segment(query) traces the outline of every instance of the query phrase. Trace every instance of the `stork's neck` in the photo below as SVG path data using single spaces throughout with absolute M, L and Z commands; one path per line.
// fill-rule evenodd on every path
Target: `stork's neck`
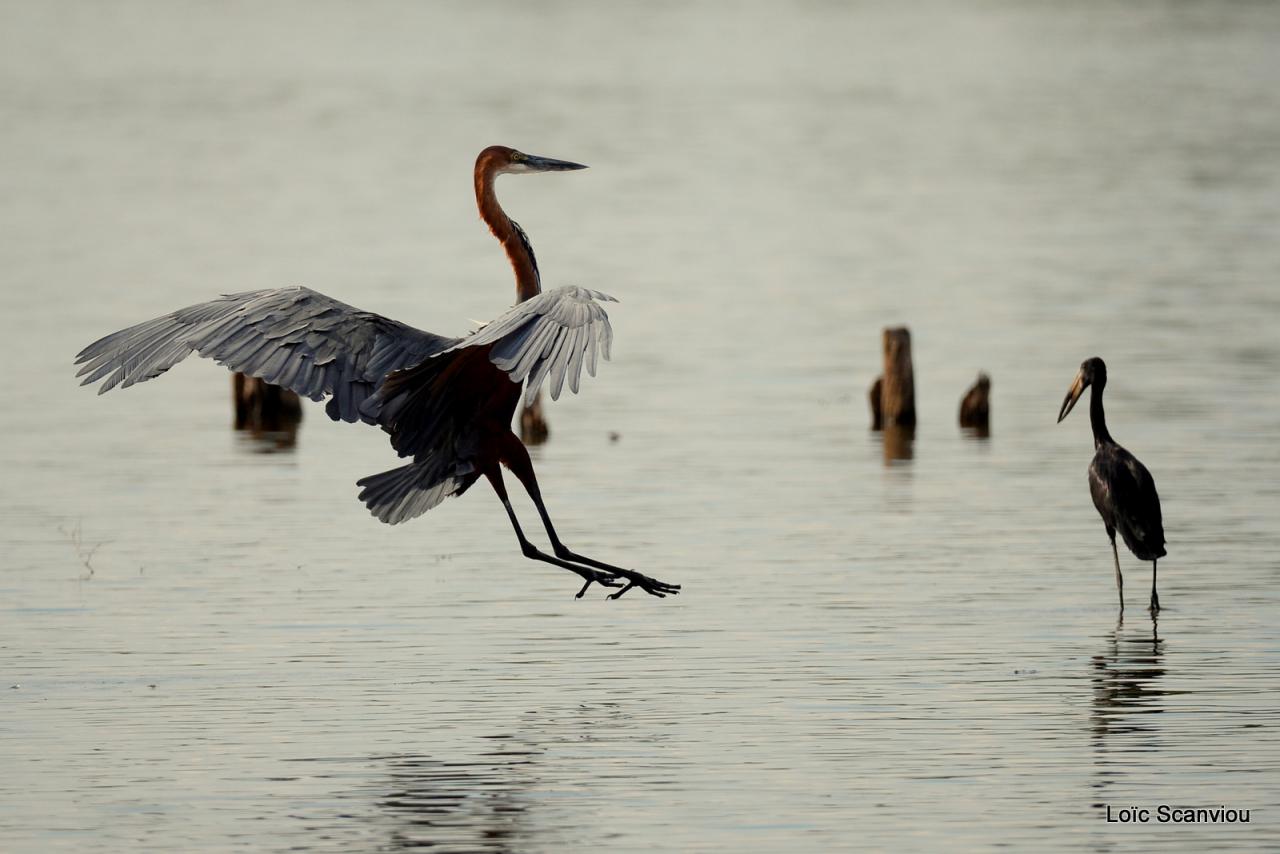
M 512 266 L 516 279 L 517 301 L 522 302 L 540 293 L 540 275 L 531 245 L 520 226 L 509 218 L 498 203 L 494 189 L 495 173 L 483 172 L 475 176 L 475 188 L 478 208 L 481 218 L 489 227 L 492 234 L 501 242 Z
M 1104 444 L 1115 444 L 1109 432 L 1105 420 L 1102 398 L 1104 386 L 1095 384 L 1091 389 L 1090 410 L 1090 418 L 1096 449 Z

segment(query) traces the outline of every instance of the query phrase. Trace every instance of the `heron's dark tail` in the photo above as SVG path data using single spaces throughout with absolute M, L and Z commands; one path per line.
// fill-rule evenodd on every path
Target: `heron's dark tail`
M 475 482 L 479 475 L 468 463 L 457 463 L 443 468 L 434 460 L 413 463 L 363 478 L 356 483 L 362 488 L 359 497 L 380 521 L 393 525 L 417 517 L 439 504 L 447 497 L 461 494 Z

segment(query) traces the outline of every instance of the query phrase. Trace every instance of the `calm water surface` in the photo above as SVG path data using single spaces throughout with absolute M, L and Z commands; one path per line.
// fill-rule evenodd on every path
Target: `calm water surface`
M 1280 286 L 1280 7 L 1265 3 L 974 3 L 954 4 L 338 4 L 4 3 L 0 41 L 0 466 L 0 848 L 7 850 L 248 850 L 751 851 L 1015 846 L 1071 851 L 1280 847 L 1280 486 Z M 552 441 L 534 452 L 549 506 L 570 546 L 686 585 L 678 599 L 573 600 L 574 578 L 520 558 L 500 506 L 483 487 L 402 528 L 377 525 L 355 500 L 354 480 L 394 462 L 382 434 L 308 414 L 295 452 L 268 454 L 229 433 L 228 378 L 211 363 L 185 363 L 160 381 L 98 398 L 72 380 L 71 355 L 101 334 L 222 292 L 300 283 L 434 331 L 457 334 L 511 304 L 510 271 L 474 214 L 469 171 L 477 150 L 496 141 L 593 165 L 587 173 L 503 179 L 500 195 L 533 237 L 547 285 L 582 284 L 617 295 L 615 359 L 578 396 L 550 407 Z M 1111 431 L 1155 472 L 1170 540 L 1158 625 L 1144 611 L 1149 568 L 1126 555 L 1130 610 L 1118 622 L 1108 545 L 1087 496 L 1088 417 L 1053 418 L 1081 359 L 1107 358 Z M 902 322 L 913 329 L 921 426 L 908 459 L 890 461 L 867 425 L 865 390 L 878 370 L 880 327 Z M 1251 824 L 1125 827 L 1105 822 L 1105 808 L 1163 803 L 1250 808 Z M 954 428 L 955 405 L 980 368 L 993 375 L 993 436 L 979 441 Z

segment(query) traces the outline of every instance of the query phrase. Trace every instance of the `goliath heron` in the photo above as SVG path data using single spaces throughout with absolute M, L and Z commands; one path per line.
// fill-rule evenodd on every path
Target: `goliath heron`
M 1137 558 L 1153 562 L 1152 588 L 1149 609 L 1155 614 L 1160 608 L 1156 587 L 1157 559 L 1166 555 L 1160 503 L 1153 478 L 1143 464 L 1112 438 L 1106 426 L 1102 398 L 1107 380 L 1106 366 L 1101 358 L 1094 357 L 1083 362 L 1065 398 L 1058 417 L 1059 423 L 1066 417 L 1087 387 L 1092 386 L 1090 415 L 1095 447 L 1095 454 L 1088 471 L 1091 495 L 1095 506 L 1101 516 L 1112 546 L 1121 612 L 1124 608 L 1123 581 L 1116 545 L 1117 530 L 1129 549 Z
M 329 397 L 325 412 L 335 420 L 376 424 L 389 434 L 393 448 L 411 463 L 359 480 L 360 498 L 378 519 L 392 525 L 420 515 L 450 496 L 462 494 L 483 474 L 504 505 L 524 556 L 571 570 L 584 579 L 578 598 L 594 583 L 619 588 L 610 598 L 617 598 L 635 586 L 661 598 L 680 589 L 637 572 L 580 555 L 561 543 L 544 504 L 528 453 L 510 426 L 524 383 L 526 401 L 532 401 L 545 379 L 555 400 L 566 382 L 577 393 L 583 364 L 594 377 L 599 353 L 608 360 L 612 334 L 603 303 L 614 298 L 587 288 L 563 287 L 543 293 L 535 256 L 525 232 L 501 209 L 494 191 L 494 180 L 501 174 L 568 171 L 586 168 L 580 164 L 527 154 L 499 145 L 482 150 L 474 167 L 474 185 L 481 218 L 502 245 L 516 275 L 517 303 L 498 318 L 459 339 L 436 335 L 348 305 L 303 287 L 237 293 L 179 310 L 107 336 L 85 348 L 77 357 L 84 385 L 105 379 L 98 393 L 157 377 L 194 351 L 227 367 L 318 401 Z M 525 536 L 510 503 L 501 471 L 503 465 L 515 475 L 533 500 L 555 553 L 541 552 Z

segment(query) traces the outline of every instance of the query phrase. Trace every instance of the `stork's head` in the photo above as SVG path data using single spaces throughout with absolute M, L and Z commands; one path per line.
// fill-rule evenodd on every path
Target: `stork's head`
M 505 146 L 490 146 L 482 151 L 476 160 L 476 174 L 490 176 L 505 174 L 511 174 L 576 170 L 588 168 L 581 164 L 534 155 L 527 154 Z
M 1083 362 L 1065 398 L 1057 420 L 1061 422 L 1071 410 L 1086 388 L 1095 384 L 1099 389 L 1105 386 L 1107 379 L 1107 371 L 1105 363 L 1100 357 L 1093 357 Z

